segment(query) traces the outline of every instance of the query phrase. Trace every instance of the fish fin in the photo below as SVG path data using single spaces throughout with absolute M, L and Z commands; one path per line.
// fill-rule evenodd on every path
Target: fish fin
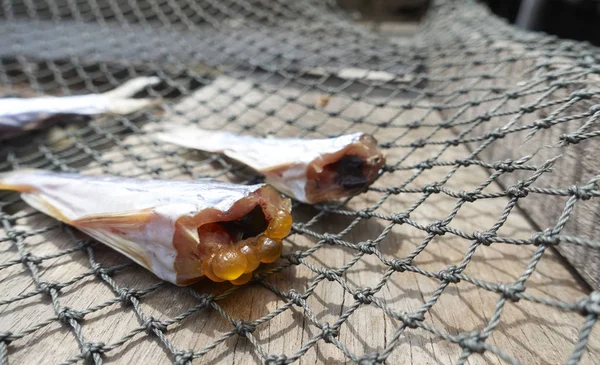
M 30 192 L 26 192 L 21 195 L 21 198 L 29 205 L 35 209 L 39 211 L 56 219 L 65 223 L 69 223 L 72 221 L 67 217 L 57 208 L 49 202 L 40 194 L 34 191 Z
M 153 213 L 152 207 L 147 209 L 124 212 L 108 213 L 85 216 L 71 221 L 70 223 L 76 227 L 97 228 L 105 228 L 109 227 L 116 228 L 133 228 L 141 226 L 148 221 Z
M 78 229 L 100 242 L 126 256 L 140 265 L 149 270 L 152 271 L 150 260 L 146 251 L 133 241 L 129 240 L 116 232 L 113 232 L 107 229 L 96 229 L 88 227 L 77 227 Z
M 45 199 L 42 195 L 36 192 L 27 192 L 22 194 L 22 199 L 29 205 L 35 209 L 58 220 L 69 224 L 79 228 L 85 227 L 90 228 L 105 228 L 109 226 L 115 228 L 136 228 L 147 222 L 153 212 L 152 208 L 140 210 L 125 212 L 98 214 L 85 216 L 77 219 L 70 219 L 58 208 Z

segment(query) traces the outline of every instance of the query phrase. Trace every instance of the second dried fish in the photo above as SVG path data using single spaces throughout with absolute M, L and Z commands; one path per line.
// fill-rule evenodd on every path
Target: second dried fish
M 362 133 L 357 133 L 328 139 L 260 138 L 217 131 L 212 131 L 178 125 L 168 124 L 163 126 L 165 131 L 157 134 L 157 139 L 190 148 L 206 151 L 222 153 L 256 170 L 264 175 L 268 183 L 288 195 L 300 201 L 311 204 L 346 197 L 364 190 L 376 180 L 385 158 L 377 146 L 377 142 L 372 136 Z

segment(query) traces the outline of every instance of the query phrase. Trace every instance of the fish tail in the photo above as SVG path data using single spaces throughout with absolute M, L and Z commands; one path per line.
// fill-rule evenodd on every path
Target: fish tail
M 30 174 L 39 171 L 35 169 L 22 169 L 18 170 L 4 172 L 0 172 L 0 190 L 8 190 L 20 192 L 30 192 L 34 190 L 34 187 L 28 182 L 31 182 L 31 178 Z
M 208 152 L 220 153 L 227 149 L 231 146 L 236 144 L 238 140 L 236 136 L 228 132 L 206 130 L 195 127 L 170 123 L 165 123 L 161 126 L 163 130 L 155 136 L 160 140 L 189 148 L 196 149 Z

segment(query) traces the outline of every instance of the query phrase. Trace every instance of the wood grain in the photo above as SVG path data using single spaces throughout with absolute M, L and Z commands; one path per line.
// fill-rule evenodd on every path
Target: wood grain
M 326 112 L 343 109 L 351 103 L 346 97 L 332 95 L 325 109 L 307 109 L 299 102 L 316 102 L 321 93 L 305 93 L 297 103 L 285 102 L 281 95 L 299 92 L 291 88 L 269 95 L 255 89 L 249 83 L 221 77 L 176 107 L 186 109 L 186 119 L 197 118 L 200 124 L 240 131 L 240 125 L 251 125 L 262 133 L 273 131 L 278 135 L 296 135 L 309 126 L 315 126 L 314 136 L 345 131 L 361 130 L 374 133 L 381 143 L 388 142 L 405 130 L 353 124 L 328 116 Z M 499 325 L 487 341 L 525 364 L 555 364 L 565 362 L 572 350 L 584 320 L 581 315 L 522 300 L 506 303 Z M 117 172 L 130 175 L 147 172 L 151 167 L 160 167 L 167 178 L 190 178 L 181 168 L 181 161 L 188 161 L 194 173 L 215 172 L 226 160 L 211 165 L 201 164 L 208 157 L 202 153 L 180 151 L 174 146 L 152 146 L 148 135 L 127 137 L 122 143 L 133 147 L 124 150 L 116 145 L 102 152 L 97 162 L 88 166 L 87 173 Z M 463 281 L 449 286 L 425 317 L 425 322 L 445 333 L 453 335 L 484 328 L 489 320 L 500 296 Z M 11 344 L 8 351 L 11 364 L 57 363 L 80 354 L 75 338 L 67 326 L 57 321 Z M 321 330 L 314 325 L 303 308 L 294 306 L 257 327 L 253 335 L 265 353 L 291 356 Z M 399 322 L 371 303 L 360 308 L 341 326 L 338 338 L 352 353 L 359 355 L 382 350 L 392 339 Z M 535 248 L 503 244 L 478 247 L 465 272 L 469 276 L 492 283 L 512 283 L 521 274 L 531 259 Z M 406 329 L 387 360 L 387 364 L 454 364 L 461 354 L 462 348 L 421 329 Z M 588 294 L 556 254 L 548 250 L 526 284 L 527 293 L 543 298 L 573 302 Z M 234 327 L 214 309 L 203 310 L 168 328 L 165 335 L 178 350 L 199 351 Z M 439 285 L 440 281 L 407 271 L 392 274 L 386 285 L 375 296 L 397 312 L 415 312 L 430 298 Z M 116 303 L 86 316 L 81 323 L 86 341 L 114 343 L 141 324 L 131 307 Z M 250 284 L 216 303 L 235 320 L 253 321 L 272 312 L 286 302 L 262 285 Z M 0 308 L 0 331 L 22 331 L 54 315 L 49 297 L 39 294 Z M 154 336 L 141 333 L 103 356 L 105 363 L 168 363 L 174 357 Z M 435 272 L 460 263 L 469 247 L 470 241 L 450 234 L 434 238 L 412 263 L 419 268 Z M 332 323 L 356 301 L 338 282 L 322 280 L 307 301 L 307 305 L 320 323 Z M 185 289 L 166 284 L 141 299 L 143 312 L 159 320 L 171 319 L 198 303 Z M 465 204 L 449 226 L 470 233 L 489 229 L 496 223 L 508 200 L 497 197 Z M 91 276 L 59 291 L 60 305 L 82 310 L 115 298 L 115 294 L 95 277 Z M 252 364 L 263 360 L 249 340 L 233 335 L 193 363 Z M 424 241 L 426 233 L 409 225 L 394 226 L 377 247 L 388 258 L 404 258 Z M 76 252 L 40 263 L 43 279 L 64 282 L 91 269 L 86 252 Z M 339 233 L 346 229 L 353 218 L 327 212 L 311 222 L 317 212 L 313 207 L 301 206 L 294 210 L 294 219 L 316 233 Z M 344 273 L 343 278 L 351 288 L 375 286 L 387 269 L 375 255 L 366 255 Z M 24 249 L 36 255 L 52 254 L 75 245 L 69 231 L 57 226 L 53 230 L 25 238 Z M 294 289 L 301 294 L 318 275 L 305 265 L 289 267 L 267 278 L 266 283 L 284 292 Z M 412 219 L 424 225 L 446 218 L 458 200 L 440 193 L 426 199 L 411 215 Z M 0 271 L 0 292 L 4 299 L 34 290 L 27 268 L 16 265 Z M 307 257 L 306 261 L 318 268 L 336 269 L 351 261 L 357 251 L 345 247 L 326 245 Z M 320 340 L 298 360 L 299 364 L 344 364 L 350 362 L 337 347 Z M 477 165 L 458 169 L 444 186 L 453 191 L 474 189 L 489 177 L 489 172 Z M 371 218 L 362 220 L 343 236 L 344 241 L 357 243 L 378 237 L 390 223 L 384 219 Z M 156 282 L 156 278 L 140 267 L 134 265 L 112 275 L 120 287 L 144 289 Z M 393 165 L 405 158 L 399 166 L 409 166 L 435 156 L 440 152 L 440 146 L 427 146 L 408 154 L 408 148 L 393 148 L 388 151 L 388 164 Z M 519 211 L 514 210 L 497 234 L 508 237 L 530 237 L 536 230 Z M 390 195 L 376 211 L 386 216 L 405 211 L 422 197 L 421 193 Z M 373 105 L 357 102 L 343 112 L 385 119 L 399 111 L 393 107 L 373 109 Z M 16 229 L 28 231 L 57 224 L 53 219 L 37 214 L 16 220 Z M 407 187 L 418 188 L 444 177 L 451 167 L 433 167 L 415 178 Z M 106 266 L 129 262 L 126 258 L 97 243 L 93 248 L 96 260 Z M 417 170 L 400 170 L 383 176 L 374 186 L 380 188 L 402 185 Z M 294 234 L 286 240 L 285 253 L 312 248 L 318 240 L 308 235 Z M 351 200 L 345 209 L 356 210 L 374 206 L 384 196 L 380 192 L 370 191 Z M 581 363 L 592 364 L 600 362 L 600 336 L 596 327 Z M 442 116 L 412 110 L 402 112 L 397 119 L 439 122 Z M 470 156 L 465 146 L 454 146 L 442 153 L 438 160 L 449 161 Z M 228 285 L 201 282 L 192 289 L 202 293 L 223 293 Z M 0 244 L 2 262 L 18 257 L 14 243 L 3 239 Z M 468 364 L 504 363 L 497 355 L 488 353 L 469 357 Z M 409 143 L 415 139 L 426 137 L 434 130 L 425 127 L 409 131 L 398 143 Z M 292 126 L 282 122 L 286 116 L 304 115 Z M 205 114 L 217 105 L 229 105 L 223 113 Z M 244 115 L 244 119 L 233 123 L 227 121 L 228 113 Z M 245 112 L 249 100 L 260 101 L 260 108 Z M 452 137 L 451 130 L 442 130 L 434 136 L 441 139 Z M 278 118 L 265 116 L 261 110 L 278 109 Z M 219 91 L 225 88 L 241 95 L 240 100 Z M 493 182 L 484 192 L 496 192 L 502 189 Z M 103 167 L 101 160 L 116 160 L 121 162 Z M 164 157 L 165 150 L 181 152 L 174 157 Z M 222 179 L 241 179 L 237 174 L 227 173 Z M 145 161 L 135 161 L 135 155 L 145 156 Z M 0 239 L 8 234 L 0 229 Z

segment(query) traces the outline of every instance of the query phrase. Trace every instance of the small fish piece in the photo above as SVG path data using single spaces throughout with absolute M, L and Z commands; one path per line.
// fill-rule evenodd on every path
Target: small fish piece
M 38 128 L 51 117 L 59 115 L 85 115 L 108 114 L 129 114 L 157 103 L 157 99 L 137 99 L 129 98 L 146 87 L 160 83 L 159 77 L 140 77 L 128 81 L 116 89 L 100 94 L 93 94 L 58 97 L 16 98 L 0 98 L 0 138 L 11 137 L 26 131 Z
M 290 233 L 292 221 L 290 200 L 281 196 L 276 190 L 265 184 L 247 186 L 210 180 L 185 181 L 177 180 L 150 180 L 126 178 L 114 176 L 93 176 L 37 170 L 19 170 L 0 174 L 0 190 L 20 191 L 22 199 L 32 207 L 56 219 L 74 227 L 130 258 L 162 279 L 178 285 L 190 285 L 204 276 L 216 282 L 228 281 L 237 285 L 246 283 L 260 263 L 270 263 L 278 259 L 282 249 L 282 239 Z
M 385 160 L 383 155 L 377 146 L 377 142 L 372 136 L 362 133 L 356 133 L 328 139 L 266 138 L 232 134 L 228 132 L 203 130 L 198 128 L 172 124 L 168 124 L 155 136 L 160 140 L 189 148 L 210 152 L 221 153 L 250 167 L 264 175 L 267 182 L 277 189 L 299 201 L 311 204 L 343 198 L 363 191 L 375 181 Z
M 330 101 L 331 97 L 328 95 L 321 95 L 323 96 L 319 96 L 316 100 L 316 106 L 322 109 L 326 108 Z

